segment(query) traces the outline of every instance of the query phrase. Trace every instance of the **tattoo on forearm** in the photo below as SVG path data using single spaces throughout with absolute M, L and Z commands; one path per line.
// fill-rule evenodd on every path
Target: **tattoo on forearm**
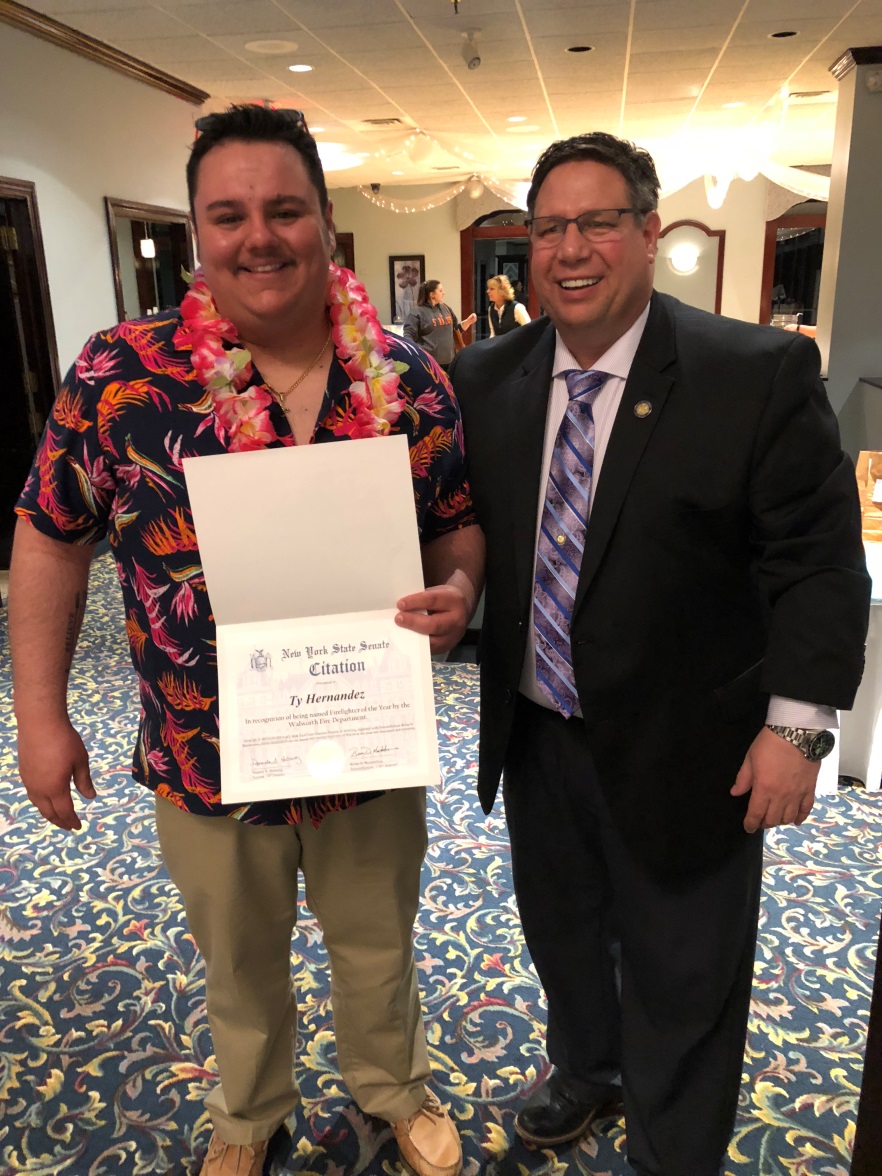
M 78 591 L 75 595 L 72 610 L 69 614 L 65 636 L 65 643 L 64 647 L 67 671 L 70 670 L 76 646 L 77 639 L 84 612 L 85 602 L 85 594 Z

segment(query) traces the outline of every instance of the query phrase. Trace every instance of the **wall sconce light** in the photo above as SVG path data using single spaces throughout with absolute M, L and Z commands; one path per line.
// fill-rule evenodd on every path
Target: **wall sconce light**
M 667 259 L 669 264 L 676 274 L 685 276 L 695 272 L 698 266 L 699 250 L 695 244 L 688 242 L 680 242 L 672 247 Z
M 466 190 L 469 197 L 476 200 L 483 195 L 485 188 L 483 181 L 476 175 L 472 175 L 467 183 Z

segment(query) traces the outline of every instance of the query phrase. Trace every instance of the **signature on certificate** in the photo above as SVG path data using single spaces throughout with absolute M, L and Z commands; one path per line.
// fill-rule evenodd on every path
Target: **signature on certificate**
M 251 761 L 252 770 L 263 769 L 274 769 L 298 767 L 302 767 L 303 763 L 302 758 L 298 755 L 290 755 L 284 754 L 280 757 L 276 756 L 261 759 L 254 757 Z
M 358 747 L 351 750 L 350 755 L 351 759 L 356 759 L 383 754 L 387 754 L 398 751 L 398 747 L 390 747 L 384 744 L 383 745 L 374 747 Z

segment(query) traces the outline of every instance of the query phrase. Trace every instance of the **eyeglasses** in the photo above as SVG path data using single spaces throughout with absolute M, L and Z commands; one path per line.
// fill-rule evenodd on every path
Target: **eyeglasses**
M 621 217 L 626 214 L 642 215 L 644 210 L 637 208 L 591 209 L 574 218 L 569 218 L 558 216 L 546 216 L 526 219 L 524 223 L 534 246 L 551 247 L 559 244 L 564 238 L 570 224 L 575 224 L 584 239 L 591 242 L 599 242 L 615 238 L 620 230 Z
M 301 110 L 294 108 L 270 108 L 274 113 L 282 117 L 288 122 L 309 133 L 304 114 Z M 208 130 L 216 121 L 225 117 L 225 112 L 214 112 L 197 118 L 194 124 L 197 137 Z

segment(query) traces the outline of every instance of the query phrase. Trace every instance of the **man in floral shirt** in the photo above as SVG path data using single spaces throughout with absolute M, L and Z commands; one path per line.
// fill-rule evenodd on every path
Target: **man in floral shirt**
M 329 262 L 334 243 L 331 210 L 315 143 L 294 113 L 237 106 L 203 120 L 188 166 L 189 191 L 203 268 L 177 314 L 124 324 L 93 336 L 67 376 L 21 498 L 10 586 L 10 620 L 21 775 L 30 798 L 46 819 L 63 829 L 81 828 L 71 800 L 70 779 L 85 798 L 94 798 L 86 751 L 66 712 L 67 677 L 85 604 L 89 564 L 96 542 L 108 535 L 116 558 L 142 709 L 132 774 L 154 793 L 160 846 L 169 872 L 182 893 L 191 930 L 205 958 L 208 1012 L 221 1082 L 206 1101 L 215 1127 L 202 1176 L 259 1174 L 270 1138 L 299 1102 L 291 1064 L 297 1010 L 290 979 L 290 938 L 296 918 L 297 868 L 303 871 L 309 902 L 320 918 L 330 959 L 338 1057 L 342 1076 L 362 1110 L 391 1121 L 404 1161 L 424 1176 L 454 1176 L 461 1164 L 460 1142 L 448 1115 L 425 1085 L 430 1075 L 411 941 L 426 837 L 423 789 L 232 806 L 220 804 L 215 633 L 181 463 L 186 456 L 403 434 L 407 435 L 427 590 L 399 601 L 398 623 L 428 635 L 436 652 L 456 644 L 473 612 L 482 572 L 483 546 L 465 479 L 459 411 L 444 376 L 421 350 L 383 331 L 360 283 Z

